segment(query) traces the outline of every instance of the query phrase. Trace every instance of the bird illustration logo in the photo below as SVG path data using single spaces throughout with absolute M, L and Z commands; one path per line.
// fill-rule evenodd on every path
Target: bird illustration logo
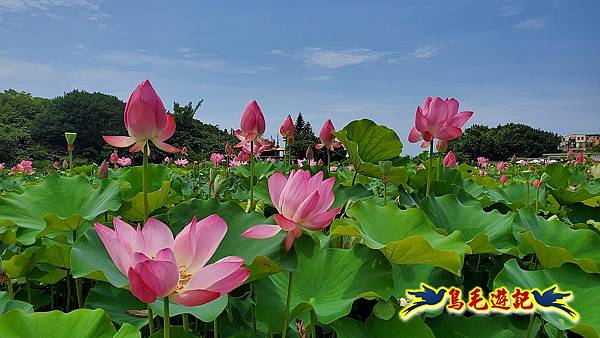
M 444 300 L 446 297 L 447 288 L 441 287 L 436 289 L 424 283 L 420 283 L 420 289 L 412 290 L 407 290 L 407 295 L 410 295 L 414 297 L 400 313 L 402 318 L 407 319 L 418 313 L 428 309 L 435 309 L 444 306 Z
M 557 311 L 565 313 L 569 316 L 575 320 L 579 317 L 578 313 L 569 307 L 566 303 L 572 296 L 572 292 L 559 292 L 557 285 L 553 285 L 541 291 L 535 289 L 532 291 L 535 301 L 540 308 L 545 311 Z

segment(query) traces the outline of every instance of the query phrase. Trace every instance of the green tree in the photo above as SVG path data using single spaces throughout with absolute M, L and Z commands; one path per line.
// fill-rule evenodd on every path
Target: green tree
M 13 163 L 17 162 L 22 159 L 32 159 L 31 147 L 33 146 L 31 135 L 31 128 L 32 120 L 39 114 L 47 110 L 49 100 L 44 98 L 32 97 L 31 94 L 24 92 L 18 92 L 12 89 L 0 93 L 0 162 Z
M 96 92 L 92 93 L 76 90 L 51 100 L 47 110 L 36 116 L 32 123 L 32 138 L 34 142 L 45 146 L 53 159 L 63 158 L 66 151 L 65 131 L 77 132 L 77 137 L 74 154 L 76 158 L 100 161 L 108 156 L 111 149 L 102 138 L 103 135 L 126 135 L 123 120 L 124 103 L 116 97 Z
M 459 158 L 475 161 L 478 156 L 484 156 L 492 160 L 509 160 L 514 153 L 520 157 L 540 157 L 545 153 L 556 152 L 560 143 L 560 136 L 554 133 L 535 128 L 522 124 L 509 123 L 492 128 L 480 125 L 475 125 L 466 129 L 463 135 L 457 139 L 449 143 L 449 150 L 454 151 Z

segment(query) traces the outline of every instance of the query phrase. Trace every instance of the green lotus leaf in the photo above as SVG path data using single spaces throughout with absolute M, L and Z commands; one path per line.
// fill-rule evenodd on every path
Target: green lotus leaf
M 586 223 L 591 220 L 596 222 L 600 222 L 600 208 L 596 207 L 591 207 L 582 203 L 575 203 L 565 207 L 567 210 L 566 217 L 572 224 L 581 223 Z
M 369 177 L 382 178 L 382 174 L 379 165 L 379 161 L 392 160 L 398 158 L 402 150 L 402 143 L 394 130 L 378 124 L 368 119 L 356 120 L 351 122 L 342 129 L 333 133 L 345 147 L 352 163 L 358 173 Z M 390 182 L 398 184 L 405 183 L 408 176 L 407 169 L 403 166 L 395 166 L 390 169 L 389 178 Z
M 0 315 L 4 314 L 12 310 L 19 310 L 24 312 L 29 313 L 33 312 L 33 306 L 30 304 L 22 301 L 16 300 L 10 300 L 7 292 L 2 291 L 0 294 Z
M 486 253 L 491 254 L 505 253 L 515 256 L 519 255 L 518 244 L 513 234 L 513 224 L 515 213 L 508 213 L 504 215 L 496 210 L 489 212 L 485 212 L 478 202 L 461 202 L 453 195 L 446 195 L 441 197 L 430 197 L 424 200 L 421 205 L 421 209 L 426 213 L 428 218 L 437 226 L 444 229 L 448 232 L 461 231 L 474 254 Z
M 592 338 L 600 337 L 600 304 L 597 297 L 600 292 L 600 275 L 586 273 L 574 264 L 566 264 L 558 268 L 536 271 L 526 271 L 521 269 L 516 260 L 512 259 L 505 263 L 503 268 L 494 280 L 493 288 L 505 287 L 511 290 L 517 287 L 524 289 L 531 289 L 536 288 L 543 290 L 553 285 L 558 285 L 561 291 L 573 291 L 573 298 L 568 304 L 573 309 L 579 313 L 580 317 L 576 323 L 559 313 L 551 312 L 545 312 L 541 313 L 542 318 L 561 330 L 568 329 L 585 337 Z
M 88 309 L 80 309 L 67 313 L 63 313 L 59 311 L 27 313 L 20 311 L 12 311 L 0 316 L 0 337 L 7 338 L 40 337 L 40 333 L 48 337 L 59 338 L 81 337 L 108 338 L 112 337 L 129 338 L 140 337 L 139 331 L 132 331 L 130 327 L 125 327 L 121 333 L 117 332 L 109 316 L 101 309 L 92 310 Z
M 333 322 L 328 325 L 335 331 L 337 338 L 370 338 L 369 331 L 364 323 L 354 319 L 346 317 L 344 317 Z
M 111 173 L 115 173 L 115 176 L 118 175 L 118 180 L 125 185 L 122 191 L 123 200 L 130 200 L 143 191 L 143 166 L 135 166 L 116 172 L 111 170 Z M 163 182 L 171 180 L 172 175 L 172 171 L 168 166 L 157 164 L 149 164 L 148 169 L 148 192 L 158 191 L 162 188 Z
M 394 280 L 394 291 L 393 295 L 397 298 L 406 297 L 406 291 L 412 289 L 418 289 L 421 283 L 425 283 L 434 287 L 457 285 L 461 284 L 460 278 L 456 275 L 444 269 L 431 265 L 422 264 L 418 265 L 402 265 L 392 264 Z
M 306 237 L 298 240 L 294 244 L 298 257 L 298 267 L 293 273 L 293 283 L 290 309 L 292 322 L 303 312 L 309 309 L 314 309 L 319 321 L 326 324 L 330 323 L 346 315 L 350 312 L 354 300 L 363 297 L 374 297 L 388 300 L 393 289 L 393 282 L 390 264 L 381 253 L 358 244 L 351 249 L 321 249 Z M 283 319 L 283 311 L 287 293 L 288 279 L 289 273 L 281 272 L 255 282 L 256 300 L 256 315 L 258 320 L 266 324 L 269 329 L 274 332 L 280 332 Z
M 334 329 L 338 338 L 386 338 L 395 336 L 408 337 L 433 338 L 435 337 L 432 331 L 423 321 L 420 317 L 415 317 L 407 321 L 403 321 L 397 314 L 388 320 L 383 320 L 373 316 L 365 323 L 349 318 L 342 318 L 330 324 L 330 327 Z
M 125 287 L 129 284 L 128 279 L 117 269 L 96 232 L 94 228 L 90 228 L 81 236 L 76 241 L 71 251 L 71 272 L 74 278 L 79 278 L 83 277 L 97 280 L 106 281 L 119 288 Z
M 32 246 L 28 247 L 22 251 L 13 255 L 9 258 L 4 257 L 2 263 L 5 271 L 12 279 L 16 279 L 27 276 L 34 268 L 37 263 L 43 258 L 44 247 Z
M 523 316 L 519 317 L 509 316 L 474 316 L 468 317 L 445 314 L 432 318 L 428 318 L 426 322 L 428 326 L 432 329 L 436 337 L 444 337 L 453 338 L 457 337 L 466 338 L 490 337 L 497 338 L 520 338 L 526 336 L 528 325 L 528 317 Z M 537 333 L 540 329 L 540 320 L 536 318 L 530 337 L 536 337 Z
M 139 329 L 147 325 L 148 321 L 147 316 L 140 315 L 135 316 L 133 311 L 145 311 L 147 306 L 136 298 L 127 290 L 116 288 L 107 283 L 102 282 L 98 282 L 95 287 L 91 290 L 86 300 L 85 306 L 88 308 L 101 308 L 105 310 L 115 322 L 121 325 L 125 323 L 129 323 Z M 205 322 L 209 322 L 215 319 L 223 310 L 227 304 L 228 297 L 224 296 L 206 304 L 193 307 L 187 307 L 172 303 L 170 305 L 170 316 L 173 317 L 184 313 L 188 313 L 197 318 Z M 163 312 L 163 304 L 162 300 L 158 300 L 150 305 L 153 311 L 154 315 L 162 316 Z
M 119 213 L 123 219 L 135 222 L 142 222 L 144 219 L 144 197 L 143 192 L 140 192 L 131 199 L 124 202 L 122 207 Z M 148 193 L 148 210 L 149 216 L 156 210 L 162 207 L 166 201 L 170 191 L 170 181 L 163 181 L 160 189 L 159 190 Z
M 516 228 L 515 237 L 524 244 L 524 247 L 530 248 L 536 255 L 543 267 L 548 268 L 553 268 L 558 267 L 565 263 L 570 262 L 579 265 L 585 272 L 600 273 L 600 237 L 593 230 L 583 229 L 572 229 L 566 224 L 558 220 L 550 221 L 535 215 L 528 209 L 522 209 L 518 211 L 518 215 L 515 220 Z
M 356 185 L 348 187 L 336 184 L 334 187 L 335 200 L 331 208 L 343 207 L 349 200 L 356 201 L 367 199 L 373 196 L 373 192 L 367 189 L 361 185 Z
M 550 177 L 544 184 L 549 188 L 551 193 L 560 205 L 569 205 L 574 203 L 581 202 L 596 197 L 600 196 L 600 184 L 598 180 L 586 181 L 582 181 L 576 180 L 576 176 L 567 165 L 561 164 L 554 164 L 546 166 L 545 171 Z
M 529 185 L 529 197 L 527 199 L 528 191 L 526 183 L 516 182 L 511 183 L 507 184 L 498 189 L 488 189 L 488 194 L 492 202 L 498 202 L 504 204 L 513 210 L 520 208 L 526 207 L 528 202 L 531 205 L 535 204 L 535 200 L 537 195 L 537 191 L 533 186 Z M 540 191 L 540 203 L 543 207 L 546 203 L 546 189 L 542 188 Z
M 443 268 L 459 276 L 463 263 L 464 255 L 471 252 L 469 246 L 464 243 L 463 237 L 460 231 L 456 231 L 447 236 L 439 234 L 421 210 L 415 208 L 401 210 L 392 205 L 384 206 L 377 206 L 374 201 L 358 201 L 347 211 L 347 215 L 352 218 L 346 218 L 335 221 L 332 228 L 332 237 L 347 235 L 361 238 L 368 247 L 382 251 L 392 264 L 429 264 Z
M 8 225 L 16 227 L 16 240 L 21 243 L 27 245 L 34 243 L 35 239 L 51 232 L 64 231 L 74 231 L 87 220 L 92 220 L 106 211 L 119 209 L 121 202 L 119 183 L 114 180 L 103 180 L 99 187 L 95 188 L 82 176 L 66 177 L 52 174 L 38 185 L 31 186 L 21 195 L 10 193 L 0 199 L 0 225 Z

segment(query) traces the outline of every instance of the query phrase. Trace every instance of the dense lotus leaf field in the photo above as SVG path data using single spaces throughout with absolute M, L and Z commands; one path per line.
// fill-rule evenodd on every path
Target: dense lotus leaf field
M 168 312 L 170 337 L 281 337 L 284 326 L 288 337 L 533 337 L 600 336 L 600 165 L 589 158 L 536 163 L 515 160 L 497 164 L 482 159 L 476 164 L 457 163 L 443 153 L 429 152 L 413 158 L 403 155 L 397 132 L 364 118 L 331 133 L 337 140 L 321 148 L 344 146 L 348 153 L 348 160 L 326 164 L 304 159 L 265 160 L 251 154 L 249 161 L 228 152 L 204 163 L 148 164 L 121 167 L 117 163 L 97 169 L 62 169 L 1 171 L 0 176 L 0 230 L 3 286 L 0 295 L 0 337 L 116 337 L 165 337 L 163 316 Z M 420 289 L 423 283 L 434 288 L 443 287 L 461 290 L 466 302 L 469 291 L 479 286 L 485 297 L 499 288 L 544 290 L 553 285 L 573 294 L 568 305 L 578 313 L 575 319 L 558 312 L 538 310 L 531 313 L 455 313 L 439 307 L 404 319 L 401 314 L 413 301 L 407 291 Z M 124 230 L 112 231 L 120 224 L 141 225 L 138 230 L 129 226 L 130 235 L 168 241 L 158 224 L 164 224 L 176 237 L 174 251 L 178 265 L 182 259 L 178 242 L 201 248 L 216 229 L 202 223 L 216 214 L 227 230 L 208 254 L 187 248 L 207 265 L 189 280 L 179 264 L 179 284 L 162 293 L 171 266 L 162 252 L 149 254 L 119 252 Z M 209 284 L 210 266 L 230 271 Z M 290 199 L 308 193 L 290 217 Z M 133 259 L 135 266 L 121 271 L 119 260 Z M 170 150 L 162 138 L 157 141 L 159 148 Z M 148 245 L 133 251 L 149 252 Z

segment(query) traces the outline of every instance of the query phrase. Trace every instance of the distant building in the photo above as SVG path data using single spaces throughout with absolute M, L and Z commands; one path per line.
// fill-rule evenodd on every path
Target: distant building
M 592 147 L 600 145 L 600 134 L 571 134 L 569 135 L 562 136 L 562 140 L 560 145 L 560 149 L 564 151 L 568 151 L 569 149 L 587 151 L 591 150 Z

